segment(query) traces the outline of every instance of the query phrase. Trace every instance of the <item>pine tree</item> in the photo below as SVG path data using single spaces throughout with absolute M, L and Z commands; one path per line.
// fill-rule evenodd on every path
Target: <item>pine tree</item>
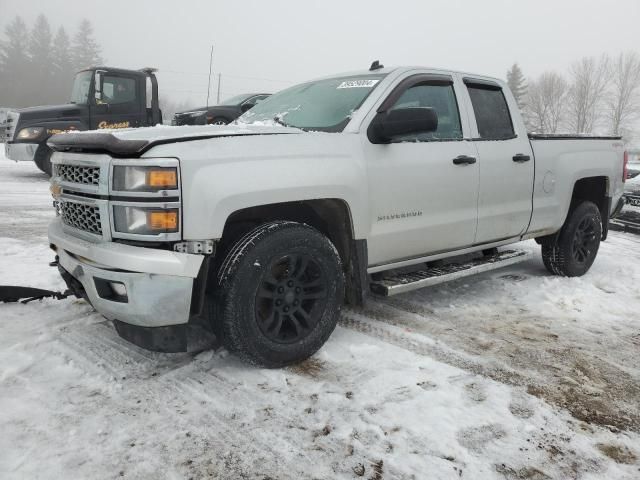
M 56 103 L 68 101 L 73 77 L 75 73 L 71 57 L 71 50 L 69 38 L 64 27 L 60 27 L 57 32 L 53 42 L 52 54 L 54 95 L 53 100 Z
M 102 59 L 100 53 L 100 48 L 93 37 L 93 28 L 89 20 L 85 19 L 80 22 L 78 31 L 73 39 L 72 54 L 73 64 L 76 70 L 98 65 L 102 63 Z
M 30 95 L 30 103 L 33 105 L 40 105 L 49 103 L 52 95 L 52 84 L 50 83 L 53 73 L 52 48 L 52 36 L 50 26 L 45 16 L 40 14 L 37 18 L 29 37 L 28 51 L 30 59 L 29 76 L 22 80 L 28 83 L 25 84 Z
M 27 53 L 28 45 L 28 32 L 26 24 L 20 17 L 17 17 L 5 27 L 5 35 L 7 40 L 0 44 L 0 105 L 4 106 L 17 107 L 24 106 L 28 100 L 27 95 L 22 92 L 21 82 L 26 77 L 28 70 L 28 57 Z
M 526 104 L 527 86 L 525 78 L 522 71 L 517 63 L 514 63 L 512 67 L 507 72 L 507 82 L 510 89 L 514 96 L 521 111 L 525 110 Z

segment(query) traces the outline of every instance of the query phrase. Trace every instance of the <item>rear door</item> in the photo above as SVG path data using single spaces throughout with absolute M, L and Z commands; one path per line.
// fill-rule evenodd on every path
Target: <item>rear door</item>
M 371 221 L 371 231 L 368 241 L 369 265 L 378 265 L 472 245 L 474 238 L 477 218 L 478 170 L 473 143 L 464 139 L 468 127 L 465 114 L 460 112 L 453 77 L 449 75 L 417 74 L 404 78 L 378 108 L 378 112 L 404 107 L 430 107 L 438 114 L 438 128 L 435 132 L 397 137 L 387 144 L 374 144 L 363 134 L 365 156 L 367 163 Z
M 146 115 L 146 110 L 144 90 L 145 86 L 139 76 L 110 72 L 101 72 L 96 73 L 96 95 L 91 110 L 91 128 L 95 129 L 139 127 L 145 125 Z
M 526 231 L 531 217 L 534 174 L 534 161 L 530 143 L 524 126 L 519 115 L 510 115 L 511 111 L 517 112 L 517 106 L 509 91 L 504 91 L 501 85 L 493 81 L 469 77 L 463 77 L 475 150 L 478 161 L 480 179 L 478 201 L 478 220 L 475 243 L 482 244 L 518 236 Z

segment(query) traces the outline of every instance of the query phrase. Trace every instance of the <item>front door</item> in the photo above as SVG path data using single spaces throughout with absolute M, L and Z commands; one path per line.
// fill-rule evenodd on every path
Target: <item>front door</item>
M 105 129 L 138 127 L 144 125 L 144 112 L 146 113 L 141 82 L 137 76 L 110 72 L 96 72 L 96 86 L 95 99 L 91 107 L 91 129 Z
M 438 114 L 438 127 L 436 131 L 393 139 L 390 144 L 373 144 L 363 135 L 368 173 L 371 225 L 368 243 L 369 264 L 373 266 L 417 257 L 471 245 L 474 239 L 477 219 L 477 203 L 479 176 L 473 143 L 463 140 L 463 129 L 452 78 L 442 76 L 434 81 L 426 75 L 415 75 L 414 81 L 403 81 L 398 88 L 404 88 L 402 92 L 392 91 L 390 98 L 398 98 L 390 108 L 411 107 L 430 107 Z
M 478 201 L 478 225 L 475 243 L 480 244 L 515 237 L 525 232 L 529 224 L 532 208 L 532 199 L 534 172 L 534 161 L 530 143 L 523 124 L 514 128 L 509 106 L 501 87 L 496 83 L 466 78 L 465 82 L 477 128 L 474 143 L 478 159 L 480 178 L 480 187 Z M 518 109 L 514 100 L 510 108 Z

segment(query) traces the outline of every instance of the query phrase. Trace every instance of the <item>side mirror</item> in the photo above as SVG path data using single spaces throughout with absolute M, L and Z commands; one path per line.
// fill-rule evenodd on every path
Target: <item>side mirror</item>
M 103 78 L 102 73 L 104 72 L 100 70 L 96 70 L 94 77 L 94 93 L 95 103 L 98 104 L 104 103 L 102 102 L 103 82 Z
M 255 104 L 247 103 L 245 103 L 241 105 L 241 110 L 243 113 L 247 111 L 255 106 Z
M 437 114 L 434 109 L 423 107 L 411 107 L 409 108 L 399 108 L 385 112 L 381 112 L 376 116 L 368 130 L 368 134 L 369 140 L 373 143 L 389 143 L 394 137 L 412 134 L 429 133 L 437 130 L 438 126 L 438 119 Z

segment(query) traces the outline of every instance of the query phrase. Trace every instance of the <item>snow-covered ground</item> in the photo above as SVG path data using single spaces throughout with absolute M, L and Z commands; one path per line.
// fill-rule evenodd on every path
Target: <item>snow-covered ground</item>
M 112 326 L 80 299 L 0 305 L 0 478 L 121 478 L 327 479 L 346 478 L 387 479 L 640 479 L 640 236 L 612 232 L 588 276 L 576 279 L 549 277 L 538 257 L 521 265 L 387 300 L 372 299 L 364 310 L 346 310 L 333 336 L 317 355 L 300 366 L 281 370 L 251 369 L 222 350 L 173 355 L 149 353 L 120 340 Z M 14 164 L 0 158 L 0 284 L 17 284 L 62 289 L 46 241 L 46 224 L 53 215 L 46 178 L 29 163 Z M 538 250 L 532 241 L 522 247 Z

